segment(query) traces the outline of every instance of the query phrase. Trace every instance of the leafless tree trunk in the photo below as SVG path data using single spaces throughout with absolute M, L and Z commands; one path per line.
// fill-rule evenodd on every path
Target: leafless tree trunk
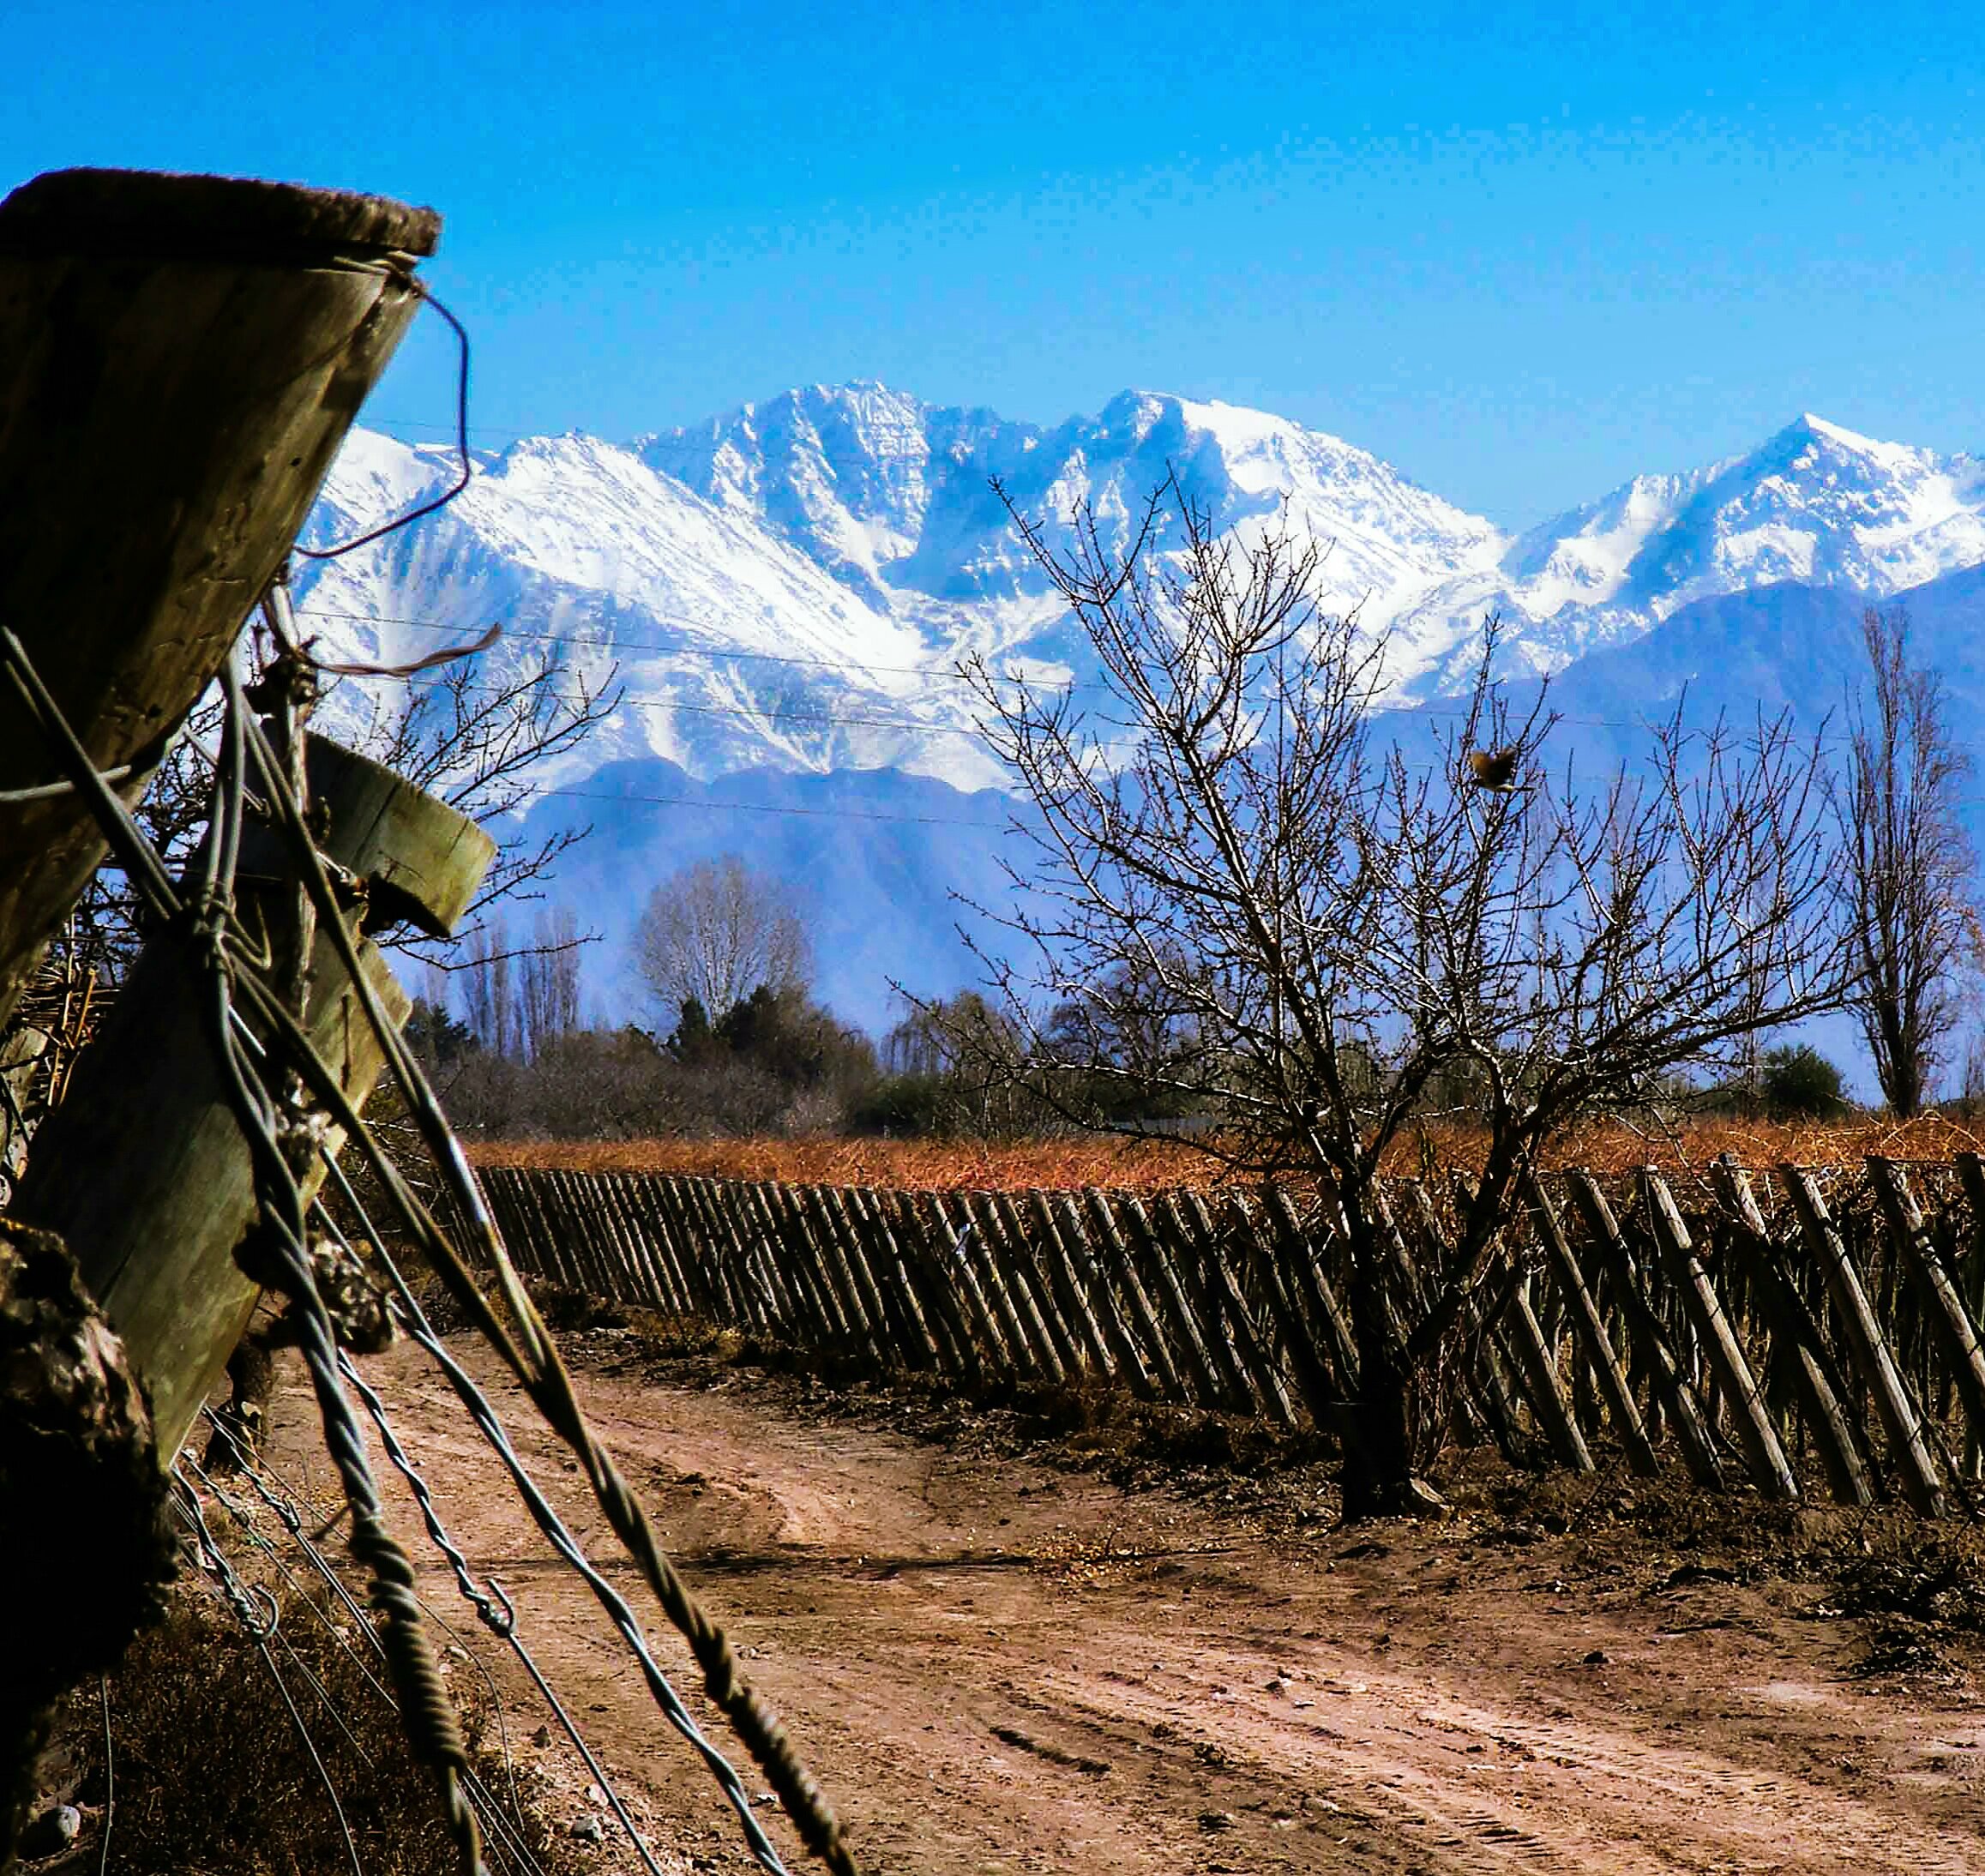
M 1250 547 L 1218 537 L 1174 482 L 1155 496 L 1125 555 L 1109 552 L 1092 515 L 1077 514 L 1072 556 L 1056 556 L 1023 516 L 1014 518 L 1086 635 L 1102 682 L 1097 700 L 969 664 L 991 741 L 1037 811 L 1011 924 L 1025 962 L 993 970 L 1011 1019 L 1029 1031 L 1050 1099 L 1073 1037 L 1112 1033 L 1110 1013 L 1043 1029 L 1032 1012 L 1094 1001 L 1133 981 L 1193 1047 L 1156 1052 L 1094 1049 L 1079 1069 L 1218 1118 L 1206 1150 L 1260 1177 L 1293 1177 L 1320 1193 L 1320 1224 L 1345 1243 L 1362 1379 L 1344 1416 L 1346 1507 L 1355 1515 L 1410 1509 L 1420 1498 L 1412 1474 L 1439 1443 L 1427 1384 L 1471 1330 L 1467 1308 L 1540 1144 L 1579 1116 L 1652 1103 L 1682 1067 L 1728 1064 L 1752 1033 L 1842 1001 L 1847 977 L 1829 909 L 1828 823 L 1816 748 L 1796 747 L 1783 723 L 1688 736 L 1677 720 L 1656 731 L 1646 773 L 1584 786 L 1569 761 L 1554 785 L 1541 761 L 1555 721 L 1543 704 L 1518 723 L 1489 680 L 1491 629 L 1476 688 L 1461 716 L 1376 737 L 1386 645 L 1314 600 L 1320 551 L 1272 529 Z M 1485 1168 L 1463 1211 L 1452 1267 L 1432 1274 L 1424 1310 L 1390 1286 L 1386 1219 L 1374 1186 L 1387 1151 L 1446 1104 L 1483 1127 Z M 1514 787 L 1494 793 L 1475 785 L 1470 750 L 1511 751 Z
M 1884 1097 L 1898 1117 L 1912 1118 L 1929 1099 L 1963 1013 L 1963 978 L 1976 969 L 1982 950 L 1975 889 L 1976 858 L 1958 814 L 1958 797 L 1973 771 L 1971 759 L 1952 738 L 1941 676 L 1910 663 L 1907 612 L 1869 608 L 1862 618 L 1872 691 L 1850 698 L 1848 775 L 1839 809 L 1846 862 L 1841 887 L 1861 973 L 1854 1001 Z
M 779 881 L 755 871 L 736 855 L 697 862 L 657 886 L 647 902 L 635 935 L 635 962 L 641 977 L 666 1016 L 675 1018 L 693 1000 L 713 1024 L 761 986 L 775 992 L 807 988 L 813 972 L 810 944 L 791 893 Z

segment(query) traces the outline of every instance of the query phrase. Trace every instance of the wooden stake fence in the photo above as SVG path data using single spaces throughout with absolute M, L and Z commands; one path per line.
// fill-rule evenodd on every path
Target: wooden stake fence
M 1658 1473 L 1664 1447 L 1706 1489 L 1742 1482 L 1781 1501 L 1817 1490 L 1848 1505 L 1897 1496 L 1928 1516 L 1946 1509 L 1953 1440 L 1985 1452 L 1985 1163 L 1966 1158 L 1911 1171 L 1878 1158 L 1857 1171 L 1745 1173 L 1727 1161 L 1682 1194 L 1657 1169 L 1609 1182 L 1577 1170 L 1534 1181 L 1491 1264 L 1467 1341 L 1461 1437 L 1492 1438 L 1512 1456 L 1593 1470 L 1609 1441 L 1636 1475 Z M 479 1176 L 526 1273 L 547 1283 L 810 1350 L 845 1370 L 948 1374 L 970 1392 L 1027 1384 L 1120 1387 L 1147 1401 L 1333 1430 L 1356 1383 L 1357 1352 L 1344 1308 L 1341 1234 L 1291 1194 L 929 1193 L 490 1168 Z M 1441 1200 L 1417 1182 L 1399 1182 L 1387 1207 L 1414 1227 L 1390 1231 L 1389 1306 L 1405 1330 L 1417 1321 L 1448 1262 Z

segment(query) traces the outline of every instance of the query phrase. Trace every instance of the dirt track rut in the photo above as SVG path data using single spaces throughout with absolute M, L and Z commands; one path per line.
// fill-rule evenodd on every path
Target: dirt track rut
M 964 1876 L 1036 1871 L 1603 1872 L 1985 1873 L 1985 1711 L 1961 1694 L 1851 1680 L 1853 1626 L 1815 1615 L 1811 1586 L 1663 1579 L 1657 1566 L 1567 1583 L 1562 1540 L 1499 1545 L 1464 1527 L 1402 1526 L 1270 1537 L 1220 1508 L 1025 1464 L 968 1458 L 865 1425 L 798 1418 L 743 1374 L 720 1390 L 664 1387 L 592 1372 L 582 1392 L 694 1579 L 840 1808 L 867 1870 Z M 528 1638 L 653 1829 L 666 1869 L 749 1867 L 714 1793 L 653 1712 L 584 1589 L 550 1562 L 443 1386 L 410 1351 L 369 1363 L 475 1564 L 506 1582 Z M 599 1559 L 612 1554 L 599 1520 L 515 1396 L 495 1387 L 520 1441 Z M 294 1387 L 278 1422 L 278 1462 L 328 1486 Z M 583 1773 L 527 1742 L 575 1816 L 587 1808 Z M 514 1676 L 512 1738 L 539 1722 Z M 686 1656 L 665 1634 L 657 1651 L 688 1693 Z M 427 1591 L 445 1608 L 448 1578 L 432 1572 Z

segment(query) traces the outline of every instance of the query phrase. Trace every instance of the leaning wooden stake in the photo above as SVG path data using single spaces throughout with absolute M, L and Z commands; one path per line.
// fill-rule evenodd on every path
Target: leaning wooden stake
M 1641 1180 L 1653 1233 L 1729 1404 L 1749 1470 L 1760 1493 L 1769 1500 L 1789 1500 L 1800 1495 L 1796 1479 L 1764 1405 L 1760 1390 L 1666 1184 L 1655 1167 L 1642 1169 Z
M 1922 1416 L 1897 1366 L 1851 1260 L 1832 1223 L 1821 1194 L 1808 1174 L 1797 1166 L 1782 1163 L 1777 1169 L 1795 1206 L 1807 1246 L 1827 1280 L 1854 1362 L 1882 1421 L 1905 1494 L 1914 1508 L 1925 1516 L 1940 1517 L 1945 1509 L 1942 1482 L 1927 1441 Z
M 79 1059 L 69 1096 L 42 1126 L 14 1207 L 15 1215 L 64 1237 L 88 1286 L 123 1340 L 149 1398 L 161 1464 L 169 1464 L 248 1321 L 260 1290 L 234 1255 L 257 1212 L 252 1162 L 215 1061 L 195 967 L 184 935 L 171 930 L 153 941 L 135 967 L 110 1022 Z M 424 923 L 438 934 L 453 929 L 494 853 L 493 843 L 462 815 L 369 762 L 313 739 L 312 769 L 329 858 L 363 881 L 392 868 L 396 852 L 444 838 L 454 863 L 422 883 Z M 319 935 L 306 1027 L 355 1103 L 368 1096 L 384 1061 L 327 935 Z M 411 1007 L 369 940 L 360 953 L 375 989 L 398 1020 Z M 393 784 L 394 814 L 346 814 L 352 793 L 374 802 L 383 776 Z M 272 927 L 291 895 L 281 882 L 262 890 Z M 322 1165 L 299 1169 L 306 1193 L 322 1180 Z
M 1922 1295 L 1929 1320 L 1964 1404 L 1972 1443 L 1985 1441 L 1985 1354 L 1976 1325 L 1929 1233 L 1901 1169 L 1887 1158 L 1872 1155 L 1865 1162 L 1886 1224 Z
M 1831 1370 L 1832 1364 L 1803 1297 L 1783 1266 L 1743 1170 L 1726 1154 L 1715 1163 L 1714 1175 L 1723 1201 L 1752 1243 L 1765 1306 L 1773 1319 L 1773 1334 L 1777 1339 L 1834 1498 L 1844 1503 L 1864 1506 L 1874 1500 L 1862 1452 Z
M 1723 1490 L 1726 1482 L 1700 1404 L 1660 1321 L 1643 1291 L 1632 1252 L 1602 1190 L 1589 1172 L 1576 1170 L 1566 1174 L 1567 1187 L 1608 1269 L 1612 1289 L 1656 1393 L 1673 1422 L 1686 1464 L 1698 1484 L 1712 1490 Z
M 1178 1196 L 1179 1212 L 1190 1222 L 1199 1255 L 1199 1267 L 1208 1308 L 1208 1326 L 1225 1322 L 1232 1350 L 1266 1415 L 1287 1429 L 1298 1423 L 1294 1404 L 1272 1348 L 1264 1340 L 1244 1297 L 1240 1294 L 1224 1254 L 1224 1235 L 1215 1224 L 1200 1194 L 1188 1189 Z
M 1567 1302 L 1575 1336 L 1583 1345 L 1586 1363 L 1605 1401 L 1613 1427 L 1633 1470 L 1642 1476 L 1657 1476 L 1659 1464 L 1600 1312 L 1549 1198 L 1533 1173 L 1526 1181 L 1527 1207 L 1554 1278 Z

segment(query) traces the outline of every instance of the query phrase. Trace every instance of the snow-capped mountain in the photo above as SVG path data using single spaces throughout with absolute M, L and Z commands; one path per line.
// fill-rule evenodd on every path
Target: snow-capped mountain
M 594 672 L 617 665 L 628 697 L 611 725 L 567 770 L 654 755 L 702 779 L 760 767 L 812 773 L 893 767 L 975 788 L 998 781 L 955 664 L 968 653 L 1045 676 L 1084 676 L 1082 648 L 993 484 L 1059 553 L 1072 550 L 1076 509 L 1093 514 L 1106 548 L 1122 549 L 1168 473 L 1218 528 L 1248 539 L 1280 525 L 1329 544 L 1322 573 L 1327 602 L 1388 633 L 1399 701 L 1425 700 L 1465 681 L 1486 614 L 1500 613 L 1512 671 L 1555 671 L 1591 649 L 1630 642 L 1690 602 L 1786 580 L 1880 596 L 1985 560 L 1985 462 L 1871 440 L 1804 416 L 1747 454 L 1693 472 L 1640 477 L 1600 499 L 1512 538 L 1350 444 L 1264 412 L 1137 391 L 1051 430 L 978 410 L 934 407 L 875 383 L 800 389 L 624 447 L 579 435 L 527 439 L 478 458 L 471 488 L 448 509 L 298 580 L 308 622 L 346 652 L 399 662 L 501 618 L 509 629 L 494 673 L 554 642 Z M 450 453 L 355 431 L 305 538 L 310 545 L 360 531 L 445 487 Z
M 1510 676 L 1561 673 L 1554 694 L 1580 761 L 1638 761 L 1640 719 L 1687 693 L 1706 713 L 1792 707 L 1808 721 L 1837 707 L 1854 663 L 1863 600 L 1904 594 L 1969 724 L 1984 710 L 1985 463 L 1871 440 L 1805 416 L 1746 454 L 1700 469 L 1640 477 L 1593 502 L 1511 538 L 1350 444 L 1266 413 L 1139 392 L 1050 430 L 860 384 L 795 390 L 698 425 L 620 445 L 577 435 L 527 439 L 477 457 L 469 489 L 447 508 L 342 558 L 302 566 L 296 591 L 304 621 L 343 657 L 400 664 L 506 624 L 472 681 L 492 684 L 551 649 L 596 677 L 617 668 L 626 697 L 611 720 L 547 773 L 528 831 L 594 823 L 557 887 L 610 941 L 588 973 L 607 1014 L 640 1007 L 618 973 L 621 942 L 653 883 L 704 853 L 741 851 L 798 885 L 812 904 L 827 998 L 871 1027 L 887 1022 L 889 977 L 935 993 L 977 979 L 946 893 L 996 900 L 999 797 L 969 793 L 1001 784 L 955 664 L 971 652 L 1044 676 L 1088 677 L 1083 647 L 992 484 L 1062 552 L 1086 505 L 1107 548 L 1121 549 L 1168 472 L 1218 527 L 1248 539 L 1281 525 L 1330 543 L 1323 574 L 1332 602 L 1388 633 L 1398 703 L 1425 702 L 1466 680 L 1485 613 L 1501 613 Z M 441 492 L 454 476 L 452 452 L 355 431 L 332 475 L 305 544 L 346 539 Z M 330 726 L 362 714 L 377 681 L 334 693 Z

